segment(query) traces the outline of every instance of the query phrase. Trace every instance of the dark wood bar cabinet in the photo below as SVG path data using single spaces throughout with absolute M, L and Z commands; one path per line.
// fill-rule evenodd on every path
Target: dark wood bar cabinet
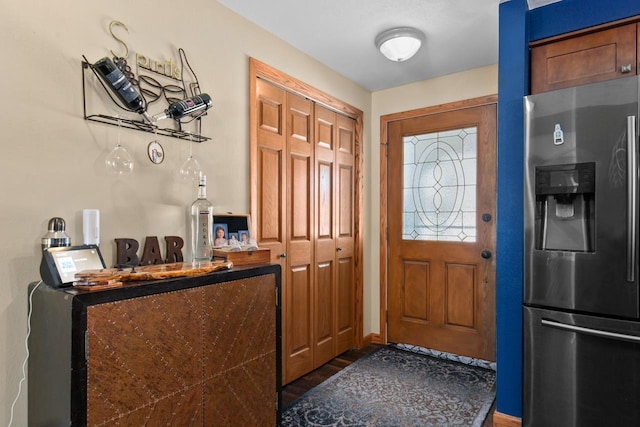
M 281 416 L 281 377 L 280 266 L 266 264 L 255 267 L 245 267 L 193 277 L 127 284 L 119 288 L 91 291 L 54 288 L 41 283 L 33 294 L 30 338 L 28 412 L 30 426 L 83 426 L 124 425 L 237 426 L 241 425 L 268 426 L 279 425 Z M 36 284 L 29 285 L 30 292 Z

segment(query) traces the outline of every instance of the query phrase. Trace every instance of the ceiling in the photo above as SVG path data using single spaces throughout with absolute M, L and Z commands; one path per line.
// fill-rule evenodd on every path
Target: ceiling
M 217 0 L 222 4 L 366 89 L 375 91 L 498 63 L 498 11 L 500 0 L 326 0 L 318 1 L 282 0 Z M 391 28 L 410 26 L 420 29 L 426 36 L 426 42 L 415 56 L 407 61 L 398 63 L 387 60 L 374 46 L 375 37 L 381 32 Z

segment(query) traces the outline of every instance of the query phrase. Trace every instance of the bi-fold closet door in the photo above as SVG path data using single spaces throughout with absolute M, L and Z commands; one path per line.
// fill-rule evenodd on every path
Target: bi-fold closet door
M 256 146 L 251 149 L 251 164 L 257 182 L 252 184 L 255 189 L 255 221 L 258 246 L 271 248 L 272 262 L 282 265 L 282 282 L 283 384 L 287 383 L 320 366 L 354 345 L 355 301 L 354 233 L 355 185 L 355 121 L 299 95 L 287 91 L 261 79 L 257 79 L 255 107 Z

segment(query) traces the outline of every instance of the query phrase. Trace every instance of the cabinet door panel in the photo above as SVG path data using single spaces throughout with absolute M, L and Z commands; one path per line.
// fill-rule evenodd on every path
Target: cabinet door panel
M 202 320 L 205 338 L 204 343 L 204 425 L 276 425 L 276 405 L 273 392 L 273 386 L 276 382 L 276 347 L 275 284 L 274 277 L 270 275 L 256 277 L 239 281 L 234 281 L 206 287 L 204 291 L 202 307 Z
M 276 350 L 276 285 L 274 275 L 264 275 L 246 279 L 90 306 L 87 311 L 87 425 L 218 425 L 275 425 L 277 413 L 275 394 L 277 381 Z
M 636 40 L 637 32 L 636 24 L 630 24 L 623 26 L 599 31 L 567 39 L 533 47 L 531 51 L 531 94 L 634 75 L 637 70 L 637 44 Z
M 170 407 L 181 408 L 185 414 L 203 414 L 201 378 L 203 369 L 202 350 L 202 327 L 192 327 L 200 324 L 199 310 L 184 310 L 185 307 L 200 307 L 202 299 L 202 290 L 198 288 L 177 292 L 167 293 L 91 306 L 87 308 L 87 426 L 126 420 L 127 425 L 139 425 L 135 420 L 166 417 Z

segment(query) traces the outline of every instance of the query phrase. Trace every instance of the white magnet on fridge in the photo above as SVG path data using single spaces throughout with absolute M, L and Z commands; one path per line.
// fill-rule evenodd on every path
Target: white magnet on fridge
M 560 124 L 555 124 L 555 127 L 553 135 L 553 140 L 555 145 L 560 145 L 564 143 L 564 136 L 563 131 Z

